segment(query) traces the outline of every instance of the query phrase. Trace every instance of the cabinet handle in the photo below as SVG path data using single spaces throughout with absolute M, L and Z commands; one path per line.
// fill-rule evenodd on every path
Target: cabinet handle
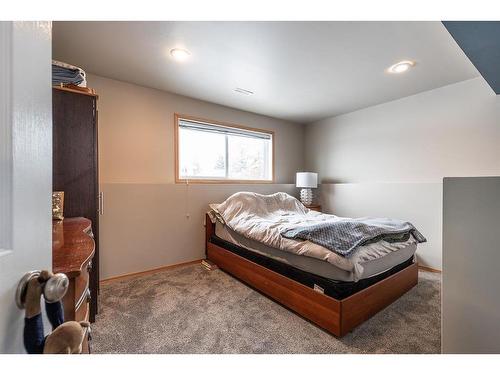
M 94 238 L 94 236 L 91 226 L 86 232 L 86 233 L 89 237 Z
M 99 215 L 103 215 L 104 211 L 104 193 L 99 191 L 98 200 L 99 205 L 98 210 Z
M 93 266 L 92 261 L 93 260 L 90 260 L 87 266 L 87 272 L 90 273 L 92 269 Z
M 92 298 L 91 295 L 90 289 L 87 289 L 86 294 L 86 299 L 87 303 L 90 303 Z

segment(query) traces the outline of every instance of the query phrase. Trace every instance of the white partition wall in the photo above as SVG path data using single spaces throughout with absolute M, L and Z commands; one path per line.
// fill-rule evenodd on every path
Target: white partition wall
M 500 177 L 464 178 L 445 178 L 443 192 L 443 261 L 442 316 L 442 353 L 500 353 Z

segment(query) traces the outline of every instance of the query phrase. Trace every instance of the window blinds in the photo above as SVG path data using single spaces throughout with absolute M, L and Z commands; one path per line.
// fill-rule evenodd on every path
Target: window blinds
M 259 139 L 270 140 L 272 139 L 272 135 L 268 133 L 249 130 L 240 128 L 207 123 L 199 121 L 185 119 L 179 118 L 179 129 L 194 130 L 213 133 L 246 137 Z

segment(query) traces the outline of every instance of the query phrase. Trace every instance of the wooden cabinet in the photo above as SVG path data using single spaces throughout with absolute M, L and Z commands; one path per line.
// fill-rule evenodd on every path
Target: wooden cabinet
M 63 299 L 64 313 L 65 321 L 88 321 L 90 317 L 90 304 L 91 300 L 90 283 L 90 276 L 92 272 L 93 259 L 95 252 L 95 243 L 92 234 L 92 225 L 91 221 L 85 218 L 80 217 L 78 218 L 66 218 L 62 221 L 54 221 L 52 230 L 53 246 L 53 262 L 52 267 L 54 273 L 64 273 L 68 276 L 70 283 L 66 294 Z M 90 348 L 88 338 L 89 332 L 87 332 L 84 342 L 83 349 L 83 353 L 90 353 Z
M 99 203 L 98 178 L 97 95 L 58 87 L 54 87 L 52 92 L 53 110 L 53 191 L 64 191 L 64 217 L 84 217 L 90 220 L 95 243 L 95 252 L 89 272 L 88 280 L 90 295 L 90 313 L 89 320 L 94 323 L 98 308 L 99 269 L 98 212 Z

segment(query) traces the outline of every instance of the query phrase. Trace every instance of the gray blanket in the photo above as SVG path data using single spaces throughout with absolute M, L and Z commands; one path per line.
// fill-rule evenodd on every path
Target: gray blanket
M 349 257 L 358 247 L 371 243 L 383 240 L 389 242 L 400 242 L 407 241 L 411 234 L 419 243 L 426 242 L 426 239 L 411 223 L 393 219 L 379 218 L 371 218 L 349 219 L 345 218 L 337 221 L 328 221 L 323 223 L 284 230 L 281 234 L 284 238 L 308 240 L 324 247 L 336 253 L 345 257 Z

